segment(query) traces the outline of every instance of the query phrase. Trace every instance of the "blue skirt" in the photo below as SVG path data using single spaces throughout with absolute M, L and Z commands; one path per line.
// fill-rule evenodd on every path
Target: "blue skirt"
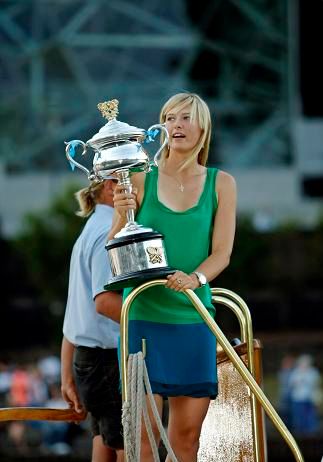
M 166 397 L 183 396 L 216 398 L 218 392 L 216 362 L 216 338 L 205 323 L 188 324 L 168 324 L 146 321 L 130 320 L 129 325 L 129 354 L 142 351 L 142 339 L 146 339 L 146 355 L 145 359 L 153 393 L 159 394 Z

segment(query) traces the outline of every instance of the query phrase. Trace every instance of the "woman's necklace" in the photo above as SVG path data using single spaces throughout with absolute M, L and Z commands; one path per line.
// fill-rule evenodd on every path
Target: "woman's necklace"
M 174 180 L 177 184 L 178 187 L 181 192 L 182 193 L 183 193 L 185 188 L 182 182 L 181 182 L 174 176 L 166 174 L 168 176 Z
M 181 192 L 182 193 L 184 192 L 185 188 L 182 182 L 181 182 L 174 176 L 167 173 L 163 171 L 160 172 L 162 173 L 167 176 L 167 177 L 172 179 L 177 185 L 178 188 Z
M 173 175 L 169 175 L 169 174 L 165 172 L 161 172 L 168 177 L 172 178 L 175 182 L 176 183 L 178 188 L 181 192 L 182 193 L 184 193 L 185 188 L 184 184 L 180 181 Z M 203 174 L 204 176 L 204 173 Z
M 183 184 L 182 183 L 178 181 L 176 177 L 172 177 L 176 182 L 180 191 L 182 192 L 180 193 L 183 193 L 185 188 Z

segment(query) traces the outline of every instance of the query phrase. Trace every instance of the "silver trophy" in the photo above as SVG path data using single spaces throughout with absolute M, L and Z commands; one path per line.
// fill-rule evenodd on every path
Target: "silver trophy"
M 151 162 L 142 144 L 153 140 L 160 130 L 164 133 L 164 141 L 154 156 L 153 162 L 157 165 L 159 155 L 168 142 L 168 132 L 164 125 L 158 124 L 152 125 L 147 131 L 116 120 L 118 112 L 118 100 L 111 100 L 97 105 L 102 114 L 109 121 L 94 136 L 85 143 L 79 140 L 73 140 L 67 143 L 66 150 L 66 155 L 73 168 L 76 166 L 86 173 L 89 180 L 100 182 L 110 178 L 118 178 L 118 184 L 123 186 L 125 191 L 132 192 L 131 173 L 143 171 L 149 174 Z M 116 290 L 137 285 L 147 280 L 159 277 L 163 277 L 175 271 L 168 266 L 162 234 L 136 223 L 133 210 L 128 210 L 127 215 L 127 222 L 124 228 L 111 240 L 106 244 L 106 248 L 111 266 L 112 276 L 105 287 L 106 290 Z M 82 156 L 87 153 L 89 147 L 94 153 L 92 170 L 88 169 L 74 159 L 78 146 L 82 147 Z

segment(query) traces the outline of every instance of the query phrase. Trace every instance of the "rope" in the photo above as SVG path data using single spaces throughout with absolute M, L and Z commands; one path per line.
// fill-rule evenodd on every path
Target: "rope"
M 152 392 L 146 365 L 141 351 L 137 353 L 129 355 L 128 362 L 128 385 L 130 401 L 124 402 L 123 407 L 122 420 L 124 432 L 124 438 L 126 442 L 125 449 L 127 460 L 134 462 L 140 462 L 142 421 L 143 416 L 149 440 L 152 450 L 154 462 L 160 462 L 157 444 L 153 433 L 151 421 L 149 417 L 146 396 L 147 394 L 155 421 L 166 450 L 171 458 L 172 462 L 178 462 L 178 461 L 171 447 L 162 423 Z

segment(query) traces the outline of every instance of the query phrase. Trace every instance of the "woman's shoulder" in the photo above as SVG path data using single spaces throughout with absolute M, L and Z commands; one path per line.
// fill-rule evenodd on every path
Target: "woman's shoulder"
M 234 176 L 229 173 L 222 170 L 218 169 L 217 173 L 217 177 L 216 186 L 217 191 L 235 191 L 236 189 L 236 182 Z
M 131 181 L 134 186 L 138 188 L 139 187 L 145 184 L 146 173 L 144 172 L 136 172 L 138 173 L 134 173 L 131 177 Z
M 149 172 L 147 173 L 143 171 L 132 174 L 131 178 L 132 184 L 136 187 L 144 187 L 147 175 L 156 175 L 158 171 L 158 167 L 154 165 L 153 164 L 150 168 Z

